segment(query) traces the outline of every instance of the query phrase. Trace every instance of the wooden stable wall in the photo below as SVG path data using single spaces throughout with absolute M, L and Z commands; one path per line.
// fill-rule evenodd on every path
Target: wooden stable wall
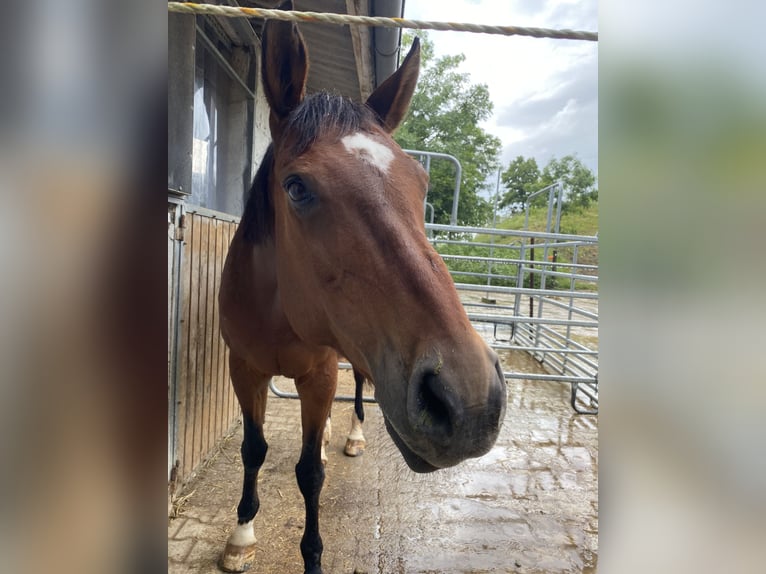
M 177 333 L 175 380 L 175 465 L 172 482 L 176 488 L 188 480 L 208 456 L 216 442 L 228 432 L 240 413 L 229 379 L 228 350 L 219 332 L 218 297 L 222 269 L 229 246 L 237 226 L 236 218 L 198 208 L 189 208 L 182 220 L 183 247 L 180 268 L 180 286 Z

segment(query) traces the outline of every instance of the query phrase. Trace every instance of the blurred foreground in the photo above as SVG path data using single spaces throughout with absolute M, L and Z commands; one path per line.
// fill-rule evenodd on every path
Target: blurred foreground
M 166 508 L 166 394 L 162 356 L 165 343 L 163 276 L 166 272 L 159 222 L 166 185 L 166 10 L 160 2 L 16 2 L 3 12 L 0 106 L 0 566 L 0 572 L 147 572 L 165 567 L 163 532 Z M 688 1 L 674 3 L 644 2 L 618 6 L 606 1 L 601 7 L 600 308 L 600 361 L 601 505 L 599 559 L 601 572 L 761 572 L 761 541 L 766 538 L 765 373 L 762 330 L 766 320 L 764 245 L 766 222 L 766 77 L 762 72 L 764 6 L 705 6 Z

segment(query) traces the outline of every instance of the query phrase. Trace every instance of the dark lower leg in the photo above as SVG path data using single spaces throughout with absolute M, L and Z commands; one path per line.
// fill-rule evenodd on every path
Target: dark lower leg
M 323 549 L 323 545 L 319 531 L 318 513 L 319 509 L 319 498 L 325 476 L 324 467 L 321 462 L 319 453 L 321 433 L 317 437 L 304 444 L 300 458 L 295 470 L 299 488 L 304 498 L 306 515 L 304 534 L 300 546 L 306 573 L 321 573 L 321 557 Z
M 353 373 L 355 381 L 355 413 L 360 422 L 364 422 L 363 397 L 363 392 L 364 376 L 354 369 Z
M 241 451 L 244 468 L 244 475 L 242 496 L 237 509 L 238 519 L 238 524 L 231 533 L 228 540 L 219 564 L 222 570 L 229 572 L 243 572 L 251 566 L 254 558 L 256 541 L 252 522 L 259 508 L 259 500 L 257 490 L 257 478 L 258 472 L 264 461 L 267 449 L 267 445 L 262 433 L 262 425 L 243 412 L 244 439 L 242 445 Z
M 264 438 L 262 425 L 255 422 L 248 415 L 243 415 L 244 437 L 241 449 L 242 458 L 244 469 L 244 475 L 242 496 L 237 509 L 238 523 L 242 524 L 253 520 L 260 506 L 257 490 L 257 475 L 264 461 L 268 446 Z

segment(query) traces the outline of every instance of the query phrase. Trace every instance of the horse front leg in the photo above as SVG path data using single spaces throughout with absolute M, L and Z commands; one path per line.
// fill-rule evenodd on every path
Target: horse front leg
M 355 398 L 354 411 L 352 415 L 351 429 L 348 435 L 344 449 L 344 453 L 348 456 L 354 457 L 359 456 L 363 453 L 366 447 L 366 441 L 363 434 L 362 424 L 364 420 L 363 399 L 363 384 L 365 379 L 363 375 L 354 369 L 353 373 L 355 381 Z
M 268 446 L 264 438 L 263 429 L 268 389 L 269 376 L 261 374 L 249 368 L 245 362 L 230 354 L 230 371 L 232 382 L 242 410 L 244 436 L 241 448 L 241 453 L 244 469 L 242 495 L 237 510 L 237 525 L 230 535 L 220 561 L 221 569 L 228 572 L 243 572 L 251 566 L 254 559 L 256 541 L 254 533 L 253 521 L 260 505 L 257 489 L 257 475 L 264 461 Z
M 319 531 L 319 497 L 323 485 L 325 473 L 321 456 L 325 425 L 330 412 L 337 384 L 337 358 L 332 353 L 326 361 L 306 375 L 296 379 L 296 386 L 301 402 L 301 412 L 303 436 L 301 455 L 295 469 L 298 486 L 304 498 L 306 511 L 304 532 L 300 546 L 304 564 L 305 574 L 322 574 L 321 561 L 323 545 Z

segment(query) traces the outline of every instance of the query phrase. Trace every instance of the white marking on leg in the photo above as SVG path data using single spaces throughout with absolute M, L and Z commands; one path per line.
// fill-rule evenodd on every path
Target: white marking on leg
M 320 459 L 322 463 L 326 465 L 328 461 L 328 458 L 326 452 L 326 445 L 328 445 L 331 439 L 332 431 L 332 425 L 330 417 L 328 416 L 323 434 L 323 438 L 320 450 Z
M 323 436 L 323 444 L 329 444 L 332 436 L 332 425 L 330 417 L 328 416 L 325 426 Z
M 351 429 L 348 436 L 348 439 L 353 440 L 360 440 L 364 441 L 365 439 L 363 434 L 362 425 L 361 421 L 358 418 L 355 411 L 352 414 L 352 424 Z
M 374 167 L 384 174 L 388 171 L 388 168 L 394 158 L 394 153 L 388 146 L 363 133 L 360 132 L 355 134 L 343 137 L 341 141 L 347 150 Z
M 232 532 L 229 538 L 229 544 L 242 547 L 251 545 L 256 543 L 253 526 L 253 522 L 252 520 L 243 524 L 238 524 Z

